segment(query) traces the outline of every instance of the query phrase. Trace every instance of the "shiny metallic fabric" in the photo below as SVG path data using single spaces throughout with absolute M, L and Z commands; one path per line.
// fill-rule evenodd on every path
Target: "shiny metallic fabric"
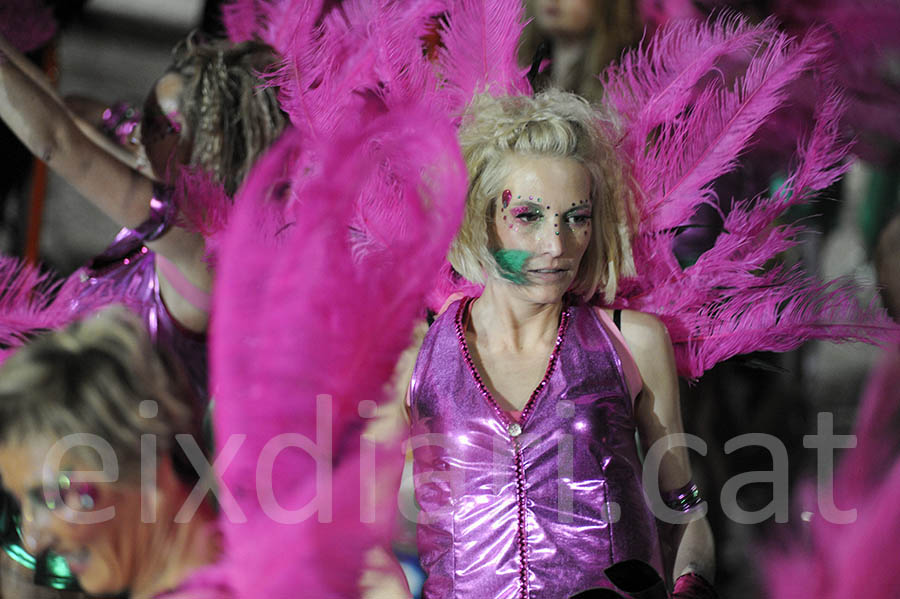
M 499 408 L 470 360 L 464 333 L 470 298 L 451 306 L 431 327 L 420 350 L 410 389 L 416 496 L 422 510 L 418 530 L 420 559 L 428 577 L 424 589 L 424 598 L 537 598 L 560 599 L 593 587 L 612 587 L 602 571 L 613 563 L 632 558 L 644 560 L 661 572 L 656 523 L 643 496 L 631 398 L 626 388 L 620 360 L 608 335 L 592 308 L 580 305 L 568 307 L 563 314 L 556 347 L 543 380 L 526 405 L 519 422 Z
M 205 334 L 193 332 L 183 327 L 172 318 L 160 294 L 159 283 L 155 268 L 155 254 L 143 245 L 140 236 L 128 229 L 123 229 L 109 248 L 80 270 L 81 278 L 87 283 L 83 298 L 95 293 L 113 294 L 122 298 L 122 302 L 138 313 L 155 343 L 168 351 L 181 362 L 188 374 L 197 399 L 203 404 L 197 408 L 203 410 L 208 400 L 207 363 L 207 343 Z

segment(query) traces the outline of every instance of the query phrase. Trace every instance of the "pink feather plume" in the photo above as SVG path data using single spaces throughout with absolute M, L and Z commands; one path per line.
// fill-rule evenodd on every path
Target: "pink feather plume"
M 235 43 L 258 39 L 265 25 L 266 10 L 269 4 L 268 0 L 234 0 L 222 5 L 222 20 L 228 39 Z
M 856 139 L 855 153 L 868 161 L 881 163 L 891 158 L 891 151 L 900 141 L 900 82 L 893 67 L 900 55 L 900 38 L 895 34 L 900 28 L 900 0 L 775 0 L 769 9 L 784 31 L 795 36 L 803 36 L 815 28 L 827 31 L 827 59 L 832 65 L 834 82 L 845 90 L 848 104 L 840 123 L 845 132 Z M 659 26 L 677 19 L 689 18 L 702 19 L 712 11 L 730 7 L 741 10 L 747 7 L 747 3 L 732 0 L 640 0 L 640 13 L 651 26 Z M 798 87 L 792 97 L 800 109 L 782 117 L 782 122 L 773 129 L 775 135 L 790 136 L 790 131 L 810 120 L 814 95 Z
M 804 524 L 800 543 L 795 534 L 789 543 L 772 543 L 763 556 L 769 598 L 780 599 L 803 596 L 831 599 L 850 597 L 895 597 L 900 586 L 900 570 L 896 566 L 896 538 L 888 532 L 900 529 L 900 448 L 897 441 L 900 430 L 900 405 L 897 390 L 900 385 L 900 351 L 894 348 L 888 352 L 870 380 L 860 406 L 855 431 L 857 446 L 843 453 L 833 481 L 834 505 L 841 511 L 856 509 L 856 519 L 848 524 L 831 523 L 820 513 L 815 512 L 809 524 Z M 818 504 L 813 492 L 807 510 Z
M 221 183 L 217 182 L 211 174 L 201 169 L 189 167 L 179 167 L 175 180 L 173 199 L 179 207 L 179 226 L 201 234 L 205 239 L 206 261 L 214 266 L 217 253 L 233 207 L 233 203 Z
M 795 270 L 769 265 L 784 251 L 797 243 L 798 227 L 778 223 L 789 206 L 809 201 L 844 174 L 848 148 L 839 137 L 839 122 L 845 104 L 837 91 L 818 97 L 811 130 L 799 141 L 791 173 L 774 195 L 720 202 L 712 185 L 723 175 L 735 171 L 760 130 L 787 101 L 789 85 L 821 65 L 828 40 L 816 30 L 797 42 L 779 31 L 771 20 L 753 27 L 738 17 L 726 15 L 710 22 L 680 21 L 661 29 L 646 47 L 633 52 L 604 74 L 607 104 L 622 117 L 621 151 L 628 157 L 641 192 L 638 203 L 639 226 L 632 243 L 639 276 L 622 281 L 615 305 L 658 314 L 671 330 L 680 374 L 694 378 L 726 358 L 751 351 L 792 349 L 808 339 L 886 340 L 896 334 L 896 328 L 878 310 L 860 308 L 852 296 L 853 282 L 841 281 L 823 285 Z M 702 204 L 723 205 L 724 230 L 695 264 L 682 269 L 672 251 L 675 236 Z
M 641 21 L 649 27 L 651 31 L 674 20 L 702 18 L 703 15 L 693 0 L 637 0 L 636 5 L 637 11 Z
M 0 34 L 14 47 L 22 52 L 29 52 L 43 46 L 53 38 L 57 31 L 58 25 L 51 9 L 43 0 L 0 0 Z
M 837 84 L 846 90 L 848 105 L 842 124 L 846 132 L 858 138 L 854 152 L 867 160 L 878 163 L 888 160 L 900 141 L 900 80 L 894 67 L 900 58 L 900 0 L 780 0 L 774 3 L 773 11 L 789 32 L 796 33 L 820 26 L 829 32 L 829 59 L 834 65 L 834 74 Z
M 367 422 L 365 401 L 382 404 L 398 356 L 410 341 L 413 324 L 423 314 L 425 298 L 461 218 L 467 180 L 452 125 L 435 111 L 412 107 L 399 108 L 371 120 L 365 127 L 348 126 L 319 148 L 307 148 L 311 141 L 293 129 L 257 165 L 239 194 L 220 255 L 212 336 L 212 362 L 217 443 L 221 452 L 232 435 L 247 435 L 239 454 L 222 474 L 223 482 L 234 494 L 248 521 L 242 525 L 222 519 L 227 555 L 222 569 L 239 597 L 289 596 L 298 588 L 315 598 L 358 596 L 364 553 L 373 547 L 384 547 L 389 535 L 395 497 L 372 499 L 376 521 L 361 524 L 360 467 L 371 470 L 360 453 L 360 436 Z M 331 523 L 319 523 L 315 515 L 294 526 L 273 522 L 257 500 L 256 474 L 259 454 L 270 440 L 285 432 L 321 441 L 324 428 L 316 428 L 317 417 L 329 427 L 335 459 Z M 315 461 L 302 451 L 287 450 L 278 458 L 273 490 L 281 505 L 296 507 L 308 503 L 323 487 L 317 487 Z M 379 486 L 395 489 L 403 454 L 390 443 L 375 458 Z M 322 157 L 315 174 L 296 169 L 298 157 L 308 150 Z M 327 395 L 330 415 L 317 408 L 317 396 Z M 364 205 L 377 199 L 389 202 L 374 208 Z
M 7 357 L 10 351 L 24 344 L 30 337 L 41 332 L 62 328 L 87 314 L 112 303 L 121 303 L 128 300 L 118 296 L 110 289 L 103 285 L 89 289 L 81 279 L 79 271 L 64 279 L 15 258 L 0 256 L 0 361 Z
M 525 24 L 523 3 L 519 0 L 449 0 L 446 13 L 447 24 L 441 34 L 441 47 L 438 51 L 437 68 L 443 80 L 444 89 L 451 113 L 460 116 L 475 94 L 487 92 L 496 95 L 522 95 L 531 93 L 531 88 L 525 76 L 526 71 L 519 67 L 517 61 L 518 42 Z

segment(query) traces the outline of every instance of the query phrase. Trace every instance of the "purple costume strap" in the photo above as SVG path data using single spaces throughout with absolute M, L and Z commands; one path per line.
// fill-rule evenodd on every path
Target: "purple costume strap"
M 135 236 L 144 243 L 155 241 L 167 232 L 173 225 L 179 209 L 173 199 L 173 189 L 158 183 L 153 183 L 153 194 L 150 200 L 150 214 L 146 220 L 138 226 L 131 229 Z
M 85 284 L 83 298 L 99 292 L 118 296 L 120 302 L 132 308 L 142 319 L 155 343 L 175 355 L 185 366 L 196 395 L 201 401 L 200 409 L 204 409 L 208 399 L 207 339 L 205 334 L 188 330 L 172 317 L 162 297 L 156 269 L 156 254 L 143 244 L 157 239 L 173 226 L 178 207 L 172 201 L 172 192 L 161 185 L 155 184 L 150 218 L 134 230 L 122 229 L 110 247 L 79 271 Z M 77 300 L 72 308 L 76 314 L 82 309 Z

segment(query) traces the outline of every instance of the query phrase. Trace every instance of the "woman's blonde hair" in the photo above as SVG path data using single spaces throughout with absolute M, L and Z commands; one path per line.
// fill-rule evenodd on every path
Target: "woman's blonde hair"
M 0 368 L 0 444 L 21 444 L 35 438 L 62 439 L 71 434 L 92 434 L 108 442 L 115 452 L 120 471 L 126 479 L 140 472 L 142 435 L 155 435 L 159 452 L 174 450 L 175 433 L 199 434 L 199 417 L 187 379 L 174 362 L 154 348 L 140 320 L 123 308 L 110 308 L 61 330 L 40 336 L 16 352 Z M 74 458 L 85 464 L 97 464 L 99 455 L 86 447 L 75 447 L 70 451 Z
M 472 103 L 463 119 L 459 137 L 469 176 L 469 186 L 462 226 L 450 250 L 449 259 L 456 271 L 472 282 L 485 283 L 485 273 L 499 274 L 492 253 L 496 244 L 494 231 L 496 203 L 509 170 L 508 158 L 516 155 L 570 158 L 582 164 L 589 176 L 592 205 L 592 237 L 570 291 L 588 299 L 600 289 L 608 302 L 614 298 L 619 274 L 629 275 L 633 270 L 629 240 L 633 188 L 626 167 L 605 131 L 608 125 L 587 101 L 574 94 L 557 90 L 548 90 L 533 97 L 516 96 L 502 97 L 478 96 Z

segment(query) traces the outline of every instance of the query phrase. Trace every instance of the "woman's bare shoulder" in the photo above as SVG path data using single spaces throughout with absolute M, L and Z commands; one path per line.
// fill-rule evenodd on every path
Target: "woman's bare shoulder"
M 655 349 L 664 348 L 671 343 L 666 326 L 657 316 L 649 313 L 626 309 L 621 309 L 620 330 L 631 352 L 644 351 L 651 351 Z M 612 321 L 614 310 L 608 308 L 596 308 L 603 311 Z
M 667 381 L 674 378 L 675 367 L 672 343 L 666 326 L 657 316 L 652 314 L 633 310 L 622 310 L 621 317 L 621 331 L 624 339 L 646 384 L 662 379 Z

